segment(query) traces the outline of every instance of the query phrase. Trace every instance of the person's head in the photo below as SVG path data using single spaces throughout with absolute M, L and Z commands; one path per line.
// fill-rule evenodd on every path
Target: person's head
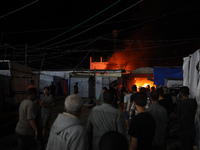
M 108 90 L 107 87 L 103 87 L 102 92 L 103 93 L 104 93 Z
M 128 94 L 128 91 L 126 90 L 124 90 L 123 93 L 124 96 Z
M 114 94 L 109 90 L 108 90 L 104 93 L 103 94 L 103 99 L 104 103 L 111 104 L 113 103 L 114 98 Z
M 34 85 L 34 80 L 31 80 L 30 83 L 32 85 Z
M 151 88 L 151 91 L 156 91 L 155 87 L 153 85 Z
M 156 91 L 152 91 L 150 95 L 152 101 L 158 101 L 159 97 L 159 93 Z
M 81 114 L 83 110 L 83 101 L 81 97 L 76 94 L 72 94 L 72 95 L 67 96 L 65 100 L 65 107 L 64 107 L 66 112 L 79 117 Z
M 114 85 L 115 90 L 116 89 L 118 88 L 118 84 L 116 82 Z
M 45 86 L 47 87 L 44 87 L 44 92 L 45 96 L 47 94 L 49 94 L 49 87 Z
M 37 89 L 35 88 L 29 88 L 27 92 L 27 99 L 34 100 L 36 100 L 37 96 Z
M 78 85 L 78 82 L 76 82 L 76 85 Z
M 149 89 L 150 89 L 150 85 L 147 85 L 146 88 Z
M 54 82 L 51 82 L 51 85 L 54 85 Z
M 132 87 L 132 92 L 137 92 L 137 87 L 138 86 L 134 85 Z
M 128 142 L 126 137 L 120 133 L 116 131 L 109 131 L 105 133 L 101 138 L 99 144 L 99 150 L 128 150 Z
M 147 94 L 147 89 L 143 87 L 141 87 L 140 90 L 141 93 Z
M 168 90 L 168 88 L 166 87 L 163 88 L 163 93 L 166 94 L 167 94 Z
M 145 106 L 147 103 L 147 95 L 145 93 L 139 92 L 135 94 L 134 97 L 133 101 L 135 105 L 142 107 L 146 107 Z
M 189 88 L 186 86 L 184 86 L 180 88 L 180 95 L 182 98 L 183 99 L 188 98 L 190 93 L 189 92 Z
M 157 89 L 158 94 L 159 92 L 159 97 L 161 98 L 165 97 L 164 96 L 163 88 L 161 87 Z

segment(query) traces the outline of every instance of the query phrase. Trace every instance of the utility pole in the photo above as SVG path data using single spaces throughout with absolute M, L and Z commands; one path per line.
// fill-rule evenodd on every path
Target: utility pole
M 25 65 L 26 67 L 27 57 L 27 42 L 25 45 Z

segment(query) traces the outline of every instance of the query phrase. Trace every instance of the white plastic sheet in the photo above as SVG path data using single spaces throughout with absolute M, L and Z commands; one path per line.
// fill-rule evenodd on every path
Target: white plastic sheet
M 190 57 L 188 56 L 189 57 L 184 57 L 183 60 L 183 86 L 188 86 L 189 88 L 189 67 Z

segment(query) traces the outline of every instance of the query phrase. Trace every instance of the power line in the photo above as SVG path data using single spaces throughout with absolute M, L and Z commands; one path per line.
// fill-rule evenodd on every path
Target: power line
M 40 0 L 35 0 L 35 1 L 28 4 L 15 10 L 4 15 L 0 16 L 0 19 L 5 17 L 16 12 L 21 10 L 39 1 Z
M 0 32 L 0 34 L 15 34 L 30 33 L 41 32 L 54 31 L 59 30 L 63 30 L 68 29 L 73 27 L 61 27 L 59 28 L 51 28 L 47 29 L 31 30 L 21 31 L 5 32 Z M 117 23 L 126 22 L 132 21 L 139 20 L 147 19 L 160 16 L 165 14 L 159 14 L 161 15 L 157 15 L 142 17 L 140 17 L 132 19 L 128 19 L 116 21 L 106 22 L 108 23 L 102 23 L 105 24 L 113 24 Z M 180 12 L 177 13 L 179 13 L 190 12 L 200 9 L 200 8 L 194 8 L 196 9 L 191 9 Z M 89 24 L 87 25 L 82 25 L 78 27 L 86 27 L 96 25 L 94 24 Z
M 100 14 L 107 10 L 121 1 L 122 0 L 118 0 L 118 1 L 114 3 L 108 7 L 98 13 L 86 20 L 81 23 L 66 31 L 50 39 L 35 45 L 33 46 L 38 46 L 46 43 L 53 40 L 54 39 L 55 39 L 65 34 L 74 29 L 87 22 Z
M 131 6 L 127 8 L 122 11 L 120 11 L 120 12 L 116 14 L 101 22 L 95 25 L 90 28 L 83 31 L 75 35 L 63 40 L 53 44 L 46 46 L 44 47 L 48 47 L 61 43 L 73 38 L 86 32 L 96 27 L 109 20 L 124 12 L 138 4 L 142 2 L 144 0 L 140 0 L 140 1 Z
M 85 56 L 80 62 L 73 70 L 74 71 L 85 59 L 91 51 L 92 50 L 88 51 L 88 52 Z

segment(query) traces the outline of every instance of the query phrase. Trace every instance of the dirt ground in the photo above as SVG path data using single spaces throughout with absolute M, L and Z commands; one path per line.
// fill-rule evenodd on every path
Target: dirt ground
M 18 120 L 18 111 L 11 111 L 9 112 L 1 112 L 0 117 L 1 122 L 0 127 L 0 149 L 3 150 L 17 150 L 17 138 L 15 132 L 15 127 Z M 170 130 L 168 134 L 167 133 L 166 144 L 167 150 L 181 150 L 181 145 L 179 140 L 178 127 L 178 121 L 175 119 L 170 121 L 169 126 Z M 63 112 L 64 110 L 64 97 L 60 97 L 56 99 L 56 104 L 54 108 L 53 106 L 52 114 L 49 123 L 49 129 L 56 118 L 58 114 Z M 89 99 L 85 98 L 83 99 L 85 104 L 84 107 L 84 111 L 80 118 L 80 120 L 84 128 L 86 128 L 87 120 L 88 116 L 90 112 L 91 108 L 85 106 L 88 106 L 86 105 L 89 101 Z M 48 140 L 48 134 L 46 134 L 45 139 L 45 144 Z M 127 133 L 127 136 L 128 142 L 130 138 L 128 134 Z M 45 148 L 46 147 L 42 148 L 45 149 Z

